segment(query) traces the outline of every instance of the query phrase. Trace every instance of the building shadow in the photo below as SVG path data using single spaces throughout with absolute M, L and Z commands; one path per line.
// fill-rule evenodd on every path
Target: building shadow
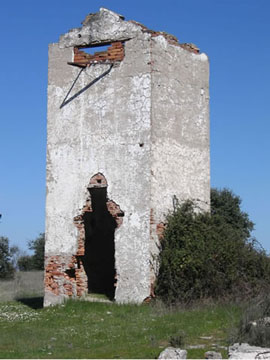
M 25 305 L 35 310 L 43 308 L 43 301 L 44 297 L 23 297 L 21 298 L 16 298 L 16 301 L 20 302 Z
M 72 90 L 81 74 L 84 69 L 82 68 L 79 72 L 72 85 L 65 97 L 63 101 L 60 106 L 60 109 L 72 101 L 88 89 L 105 76 L 110 73 L 111 70 L 113 66 L 113 64 L 111 64 L 108 70 L 107 70 L 100 75 L 94 79 L 88 84 L 76 93 L 70 97 L 69 96 Z

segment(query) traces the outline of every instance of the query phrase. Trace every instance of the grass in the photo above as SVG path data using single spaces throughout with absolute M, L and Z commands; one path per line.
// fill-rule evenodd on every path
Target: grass
M 221 351 L 223 358 L 227 356 L 227 351 L 219 346 L 226 346 L 227 331 L 241 316 L 240 306 L 230 305 L 210 305 L 189 310 L 177 309 L 167 309 L 160 304 L 148 305 L 122 305 L 81 301 L 68 301 L 67 304 L 41 309 L 41 298 L 9 302 L 0 303 L 0 358 L 124 358 L 157 358 L 160 352 L 178 337 L 184 340 L 186 349 L 191 345 L 205 345 L 205 349 L 188 349 L 188 358 L 204 358 L 204 353 L 209 350 Z

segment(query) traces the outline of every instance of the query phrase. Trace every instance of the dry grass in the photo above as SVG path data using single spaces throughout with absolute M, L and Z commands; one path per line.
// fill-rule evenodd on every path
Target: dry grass
M 38 296 L 43 296 L 44 289 L 43 280 L 43 271 L 32 271 L 28 272 L 16 272 L 14 280 L 0 280 L 0 301 L 8 301 L 13 300 L 17 298 L 23 297 Z

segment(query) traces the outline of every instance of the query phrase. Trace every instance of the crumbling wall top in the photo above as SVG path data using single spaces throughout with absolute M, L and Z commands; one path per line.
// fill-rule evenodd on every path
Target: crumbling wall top
M 145 26 L 133 20 L 125 21 L 123 16 L 105 8 L 100 8 L 99 12 L 89 14 L 82 23 L 82 27 L 72 29 L 65 34 L 60 36 L 59 45 L 60 48 L 75 47 L 80 47 L 95 46 L 103 44 L 109 44 L 115 42 L 125 41 L 138 36 L 142 33 L 149 33 L 152 37 L 163 36 L 169 44 L 178 46 L 192 53 L 199 54 L 200 50 L 196 45 L 188 43 L 179 43 L 177 37 L 162 31 L 154 31 L 149 29 Z
M 100 8 L 100 11 L 96 13 L 87 15 L 85 19 L 82 23 L 82 28 L 75 28 L 60 37 L 59 44 L 60 48 L 72 47 L 73 46 L 85 46 L 127 40 L 133 38 L 141 32 L 141 27 L 134 23 L 127 21 L 125 21 L 123 16 L 104 8 Z

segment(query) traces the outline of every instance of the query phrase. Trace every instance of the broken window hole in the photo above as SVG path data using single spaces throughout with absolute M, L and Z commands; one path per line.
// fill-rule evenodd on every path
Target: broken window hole
M 71 278 L 75 278 L 76 276 L 75 269 L 73 268 L 72 269 L 68 269 L 64 272 Z
M 95 46 L 85 47 L 79 48 L 82 50 L 86 53 L 89 54 L 93 55 L 100 52 L 107 52 L 109 47 L 112 44 L 106 44 L 104 45 L 99 45 Z
M 119 42 L 106 43 L 89 46 L 84 46 L 74 47 L 74 53 L 73 62 L 68 62 L 68 64 L 79 67 L 84 68 L 92 64 L 103 63 L 107 64 L 108 63 L 113 63 L 122 61 L 124 58 L 124 42 L 117 41 Z

